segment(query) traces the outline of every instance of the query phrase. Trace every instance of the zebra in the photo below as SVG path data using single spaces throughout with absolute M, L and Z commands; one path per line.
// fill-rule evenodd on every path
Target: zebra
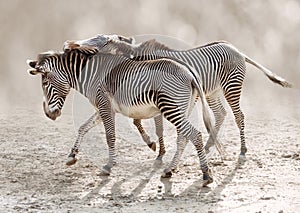
M 246 71 L 246 63 L 253 65 L 261 71 L 273 82 L 287 88 L 292 87 L 290 83 L 255 61 L 240 51 L 230 43 L 225 41 L 217 41 L 209 43 L 205 45 L 186 50 L 175 50 L 170 48 L 163 44 L 158 42 L 154 39 L 143 42 L 139 44 L 132 44 L 134 41 L 122 36 L 111 36 L 107 45 L 101 47 L 101 51 L 124 55 L 136 61 L 155 59 L 162 57 L 179 60 L 193 67 L 197 71 L 203 85 L 203 89 L 208 103 L 215 117 L 215 134 L 211 134 L 205 146 L 206 151 L 214 145 L 214 137 L 219 131 L 227 114 L 222 99 L 222 92 L 232 111 L 238 128 L 239 128 L 241 145 L 240 152 L 240 157 L 245 157 L 247 150 L 245 141 L 244 124 L 244 114 L 241 109 L 240 104 L 240 98 Z M 74 45 L 78 45 L 80 49 L 91 46 L 88 39 L 83 42 L 73 42 Z M 96 40 L 102 35 L 94 37 L 94 43 L 97 44 Z M 100 48 L 96 46 L 94 48 Z
M 199 96 L 203 106 L 205 122 L 212 134 L 213 127 L 208 110 L 208 105 L 204 96 L 204 93 L 196 71 L 191 67 L 179 62 L 169 59 L 164 58 L 152 60 L 135 61 L 122 56 L 99 52 L 99 50 L 94 48 L 86 48 L 81 50 L 77 49 L 63 52 L 48 52 L 39 54 L 36 60 L 28 60 L 27 63 L 32 68 L 28 70 L 29 74 L 34 75 L 41 74 L 42 82 L 42 88 L 44 96 L 43 106 L 46 116 L 53 120 L 60 116 L 64 102 L 71 89 L 75 89 L 88 98 L 90 102 L 96 109 L 104 125 L 109 153 L 109 159 L 107 164 L 103 166 L 101 175 L 109 175 L 116 162 L 115 139 L 115 113 L 121 113 L 126 116 L 138 119 L 144 119 L 154 117 L 161 114 L 176 127 L 178 136 L 177 139 L 177 147 L 181 147 L 185 137 L 192 141 L 198 154 L 200 165 L 203 175 L 203 187 L 214 181 L 210 169 L 208 166 L 202 140 L 201 132 L 194 128 L 187 119 L 196 98 Z M 172 171 L 178 160 L 173 158 L 172 162 L 164 171 L 162 177 L 172 177 Z M 74 157 L 79 150 L 72 150 L 72 157 Z M 177 82 L 175 86 L 173 82 Z
M 104 47 L 110 39 L 116 39 L 132 44 L 135 40 L 132 38 L 127 38 L 123 36 L 119 35 L 103 35 L 101 34 L 89 39 L 77 41 L 66 41 L 63 47 L 63 51 L 69 51 L 75 49 L 80 49 L 80 51 L 88 51 L 92 46 L 100 49 Z M 82 142 L 84 136 L 90 129 L 94 127 L 99 123 L 101 123 L 101 119 L 98 113 L 96 112 L 84 123 L 79 127 L 77 136 L 76 141 L 74 145 L 73 150 L 78 150 L 80 145 Z M 156 129 L 156 133 L 159 139 L 160 148 L 159 154 L 156 159 L 160 161 L 165 153 L 165 149 L 163 139 L 163 133 L 162 116 L 160 115 L 154 118 Z M 133 123 L 137 128 L 144 141 L 148 146 L 148 147 L 154 151 L 156 151 L 156 143 L 152 142 L 141 124 L 141 119 L 134 119 Z M 71 155 L 66 163 L 66 164 L 70 166 L 76 163 L 77 159 Z M 88 44 L 88 46 L 85 45 Z
M 66 51 L 77 49 L 81 51 L 87 51 L 90 49 L 100 50 L 109 43 L 111 39 L 116 40 L 117 39 L 128 43 L 132 43 L 134 39 L 124 37 L 119 35 L 98 35 L 94 37 L 89 39 L 77 41 L 66 41 L 64 44 L 63 50 Z M 76 140 L 72 150 L 76 150 L 78 150 L 83 140 L 84 135 L 92 128 L 101 122 L 101 119 L 98 113 L 96 112 L 82 125 L 79 127 Z M 163 118 L 161 114 L 153 118 L 154 119 L 156 130 L 156 134 L 158 138 L 159 144 L 159 153 L 155 160 L 161 161 L 165 153 L 166 153 L 164 144 L 163 135 Z M 148 135 L 141 124 L 141 119 L 134 119 L 133 123 L 137 128 L 141 136 L 148 146 L 150 148 L 154 151 L 156 151 L 156 143 L 151 141 Z M 172 171 L 175 171 L 180 158 L 183 152 L 187 142 L 186 139 L 184 145 L 179 146 L 172 160 L 173 164 Z M 71 152 L 66 163 L 69 167 L 77 162 L 77 159 L 72 151 Z M 221 159 L 224 159 L 225 153 L 222 145 L 217 141 L 215 143 L 217 150 L 221 156 Z M 117 54 L 121 54 L 116 52 L 112 51 L 110 53 Z M 206 130 L 210 131 L 211 127 Z M 214 135 L 213 131 L 210 135 Z M 206 148 L 206 152 L 209 153 L 207 149 Z M 207 125 L 206 121 L 204 125 Z M 213 139 L 217 140 L 216 137 Z M 177 60 L 176 58 L 172 60 Z

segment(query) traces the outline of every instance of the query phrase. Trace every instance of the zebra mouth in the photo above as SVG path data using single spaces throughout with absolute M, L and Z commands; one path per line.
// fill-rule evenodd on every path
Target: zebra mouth
M 61 110 L 57 109 L 55 109 L 52 111 L 48 109 L 47 109 L 45 105 L 46 105 L 44 101 L 43 104 L 43 106 L 45 115 L 52 120 L 57 120 L 55 119 L 61 115 Z
M 52 120 L 57 120 L 55 119 L 61 115 L 61 114 L 60 110 L 56 109 L 53 113 L 45 112 L 46 116 Z

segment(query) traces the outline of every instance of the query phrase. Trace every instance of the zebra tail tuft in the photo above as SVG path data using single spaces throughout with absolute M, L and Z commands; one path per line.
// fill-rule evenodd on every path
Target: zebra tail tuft
M 292 84 L 287 81 L 279 76 L 278 76 L 274 74 L 272 76 L 268 75 L 266 75 L 271 81 L 280 85 L 283 87 L 288 88 L 292 88 Z
M 283 78 L 277 75 L 266 68 L 253 60 L 244 54 L 242 54 L 244 57 L 246 62 L 253 65 L 254 66 L 260 70 L 273 82 L 282 86 L 283 87 L 287 88 L 291 88 L 292 86 L 292 84 L 287 81 Z

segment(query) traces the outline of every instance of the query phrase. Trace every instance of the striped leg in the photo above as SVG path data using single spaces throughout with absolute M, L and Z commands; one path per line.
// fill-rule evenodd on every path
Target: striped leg
M 165 150 L 163 136 L 163 124 L 162 115 L 159 115 L 155 117 L 154 118 L 156 130 L 156 134 L 158 138 L 159 142 L 159 153 L 156 159 L 157 160 L 162 160 L 163 155 L 165 154 Z M 156 144 L 155 142 L 151 142 L 150 138 L 146 132 L 145 131 L 141 123 L 141 120 L 139 119 L 134 119 L 133 123 L 137 128 L 141 135 L 143 139 L 146 143 L 150 149 L 151 148 L 154 151 L 156 151 Z
M 162 160 L 162 158 L 164 155 L 166 151 L 165 150 L 163 135 L 163 118 L 161 114 L 155 117 L 154 118 L 156 130 L 156 134 L 159 140 L 159 153 L 156 159 L 157 160 Z
M 245 156 L 246 151 L 247 153 L 247 147 L 246 149 L 244 130 L 245 125 L 244 122 L 244 115 L 240 108 L 240 104 L 241 88 L 241 84 L 237 86 L 233 84 L 231 84 L 235 86 L 230 90 L 231 87 L 229 86 L 228 89 L 225 94 L 225 97 L 233 112 L 235 119 L 235 121 L 238 127 L 240 132 L 241 146 L 241 151 L 240 155 L 243 156 Z M 230 86 L 230 82 L 228 82 L 228 86 L 229 84 Z
M 192 126 L 192 124 L 186 119 L 187 113 L 182 113 L 187 111 L 187 107 L 190 104 L 186 104 L 186 108 L 184 102 L 181 102 L 181 109 L 175 104 L 169 102 L 170 98 L 167 96 L 161 96 L 158 100 L 158 106 L 162 113 L 168 121 L 175 125 L 178 135 L 177 145 L 177 152 L 179 157 L 183 151 L 179 150 L 182 146 L 184 149 L 185 145 L 183 143 L 184 141 L 183 136 L 187 139 L 192 141 L 198 154 L 200 162 L 200 166 L 203 173 L 203 187 L 214 181 L 210 173 L 210 170 L 207 164 L 206 155 L 204 149 L 202 140 L 202 136 L 200 132 Z M 170 166 L 164 170 L 162 177 L 172 177 L 172 167 L 177 164 L 179 158 L 174 156 L 173 158 L 173 162 L 171 162 Z
M 151 142 L 149 135 L 146 133 L 141 123 L 141 120 L 139 119 L 134 119 L 133 122 L 134 125 L 136 126 L 144 141 L 148 146 L 148 147 L 154 151 L 156 151 L 156 144 L 155 142 Z
M 217 137 L 217 135 L 224 121 L 225 117 L 227 113 L 224 107 L 222 102 L 222 98 L 220 93 L 218 93 L 207 97 L 207 101 L 210 107 L 213 112 L 215 120 L 215 133 Z M 214 141 L 212 135 L 210 135 L 205 147 L 206 152 L 209 152 L 209 148 L 213 146 L 214 145 Z
M 73 146 L 72 150 L 71 148 L 71 153 L 69 154 L 68 159 L 66 163 L 67 165 L 71 165 L 75 164 L 77 160 L 76 158 L 76 154 L 78 154 L 80 145 L 83 140 L 84 135 L 92 128 L 98 124 L 101 120 L 100 116 L 99 116 L 98 112 L 96 112 L 82 125 L 80 127 L 78 131 L 78 134 L 74 145 Z
M 181 135 L 192 141 L 195 147 L 199 157 L 200 165 L 201 169 L 203 173 L 203 186 L 205 186 L 210 183 L 213 182 L 213 179 L 209 168 L 207 162 L 202 140 L 202 136 L 200 132 L 192 126 L 188 120 L 184 119 L 179 125 L 175 125 L 179 133 L 178 138 L 179 136 L 177 149 L 184 148 L 180 151 L 177 152 L 182 154 L 182 153 L 185 146 L 184 142 L 186 140 L 182 139 Z M 177 165 L 178 162 L 171 162 L 170 167 L 164 170 L 164 175 L 163 173 L 162 177 L 169 177 L 173 176 L 171 170 L 175 168 L 172 168 L 173 165 Z M 175 155 L 173 159 L 175 159 L 176 161 Z
M 172 172 L 174 172 L 176 169 L 178 165 L 179 161 L 180 160 L 184 150 L 188 142 L 188 141 L 181 133 L 177 131 L 177 149 L 175 154 L 170 164 L 170 170 L 172 171 L 165 170 L 165 176 L 163 177 L 171 177 L 172 175 L 171 171 Z
M 102 101 L 98 104 L 99 108 L 99 113 L 103 122 L 106 134 L 106 138 L 108 147 L 109 155 L 109 159 L 108 163 L 104 166 L 103 165 L 102 171 L 100 175 L 109 175 L 111 171 L 111 169 L 116 163 L 116 156 L 117 158 L 115 147 L 115 139 L 116 141 L 115 132 L 115 113 L 112 111 L 110 102 L 107 97 L 102 97 L 97 99 Z

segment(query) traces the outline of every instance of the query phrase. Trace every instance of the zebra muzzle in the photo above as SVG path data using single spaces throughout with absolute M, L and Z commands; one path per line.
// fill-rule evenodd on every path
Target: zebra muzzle
M 61 110 L 58 109 L 58 108 L 51 110 L 52 109 L 47 109 L 45 102 L 43 102 L 43 107 L 45 115 L 52 120 L 57 120 L 55 119 L 61 115 Z

